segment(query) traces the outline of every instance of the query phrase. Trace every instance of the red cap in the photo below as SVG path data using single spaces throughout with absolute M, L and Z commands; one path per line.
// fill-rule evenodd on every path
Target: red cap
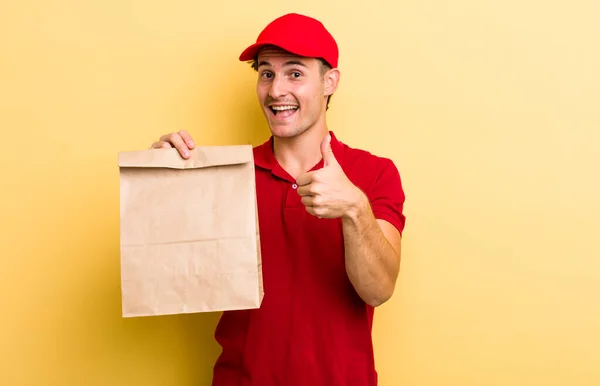
M 273 45 L 299 56 L 318 58 L 322 58 L 334 68 L 338 67 L 338 47 L 336 41 L 320 21 L 313 18 L 295 13 L 290 13 L 276 19 L 267 25 L 259 35 L 255 43 L 251 45 L 243 51 L 239 58 L 240 61 L 247 61 L 255 59 L 260 49 L 267 45 Z

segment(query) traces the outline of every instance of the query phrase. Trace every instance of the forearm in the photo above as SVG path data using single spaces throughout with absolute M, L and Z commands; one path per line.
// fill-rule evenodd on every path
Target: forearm
M 395 250 L 385 236 L 370 207 L 368 200 L 365 195 L 355 207 L 350 210 L 347 215 L 343 217 L 342 221 L 345 251 L 345 259 L 347 275 L 360 297 L 367 303 L 374 307 L 382 304 L 392 296 L 398 274 L 400 262 L 400 251 Z

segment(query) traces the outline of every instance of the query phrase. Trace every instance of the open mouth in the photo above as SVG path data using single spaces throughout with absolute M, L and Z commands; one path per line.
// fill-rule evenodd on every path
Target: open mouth
M 286 117 L 291 116 L 294 112 L 298 110 L 299 106 L 290 105 L 287 105 L 283 106 L 269 106 L 270 110 L 272 111 L 274 115 L 281 117 Z

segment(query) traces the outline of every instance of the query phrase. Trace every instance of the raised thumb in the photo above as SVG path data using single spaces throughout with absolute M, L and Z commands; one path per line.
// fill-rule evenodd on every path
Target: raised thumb
M 331 148 L 331 136 L 329 133 L 323 140 L 321 143 L 321 151 L 323 159 L 324 164 L 323 166 L 325 167 L 336 162 L 336 161 L 335 157 Z

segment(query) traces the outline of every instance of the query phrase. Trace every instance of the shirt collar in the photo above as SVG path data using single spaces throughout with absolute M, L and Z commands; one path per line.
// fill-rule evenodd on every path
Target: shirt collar
M 281 167 L 274 156 L 273 147 L 273 135 L 268 140 L 254 149 L 254 162 L 256 166 L 266 170 L 268 170 L 283 178 L 291 178 Z M 329 131 L 331 138 L 331 147 L 335 157 L 341 163 L 343 159 L 344 148 L 344 144 L 338 140 L 333 131 Z M 323 167 L 323 160 L 321 159 L 311 170 L 319 169 Z

